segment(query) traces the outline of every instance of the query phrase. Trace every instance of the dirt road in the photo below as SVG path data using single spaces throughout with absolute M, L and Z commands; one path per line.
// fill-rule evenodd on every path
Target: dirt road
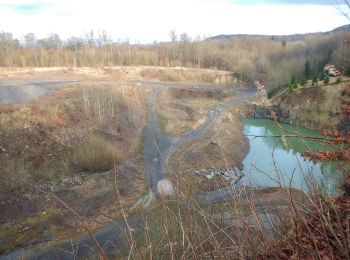
M 158 115 L 156 110 L 157 104 L 157 98 L 160 90 L 166 88 L 190 88 L 200 91 L 213 89 L 217 90 L 218 86 L 211 86 L 175 85 L 146 82 L 148 83 L 139 83 L 142 85 L 153 88 L 152 93 L 148 101 L 148 116 L 149 114 L 148 124 L 145 130 L 144 149 L 144 154 L 147 164 L 147 171 L 150 190 L 156 194 L 161 195 L 156 188 L 158 182 L 166 178 L 166 166 L 169 158 L 174 150 L 189 142 L 193 142 L 203 137 L 206 133 L 215 123 L 222 111 L 229 109 L 240 104 L 249 98 L 255 95 L 256 91 L 253 89 L 243 90 L 229 89 L 225 90 L 232 92 L 233 98 L 221 103 L 210 112 L 207 121 L 202 126 L 191 133 L 187 135 L 183 135 L 175 139 L 160 132 Z M 234 99 L 235 96 L 239 98 Z
M 25 103 L 36 99 L 42 96 L 47 95 L 52 91 L 56 89 L 64 87 L 72 83 L 74 83 L 77 81 L 53 81 L 35 80 L 31 81 L 17 80 L 13 80 L 9 81 L 0 81 L 0 104 L 12 104 Z

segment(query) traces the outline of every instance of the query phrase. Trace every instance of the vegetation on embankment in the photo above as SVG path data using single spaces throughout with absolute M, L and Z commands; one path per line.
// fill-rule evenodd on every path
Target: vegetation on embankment
M 165 89 L 160 92 L 158 100 L 159 100 L 157 111 L 159 115 L 160 127 L 163 132 L 171 136 L 175 136 L 184 135 L 190 133 L 201 126 L 207 119 L 209 113 L 217 104 L 230 96 L 229 94 L 224 92 L 224 89 L 210 90 L 206 90 L 198 88 L 194 89 Z
M 97 84 L 90 82 L 61 89 L 28 104 L 8 105 L 0 105 L 0 179 L 2 184 L 0 188 L 0 254 L 16 247 L 66 237 L 75 237 L 85 231 L 69 213 L 49 195 L 38 192 L 30 183 L 47 192 L 55 194 L 80 214 L 84 215 L 86 224 L 92 229 L 105 225 L 119 216 L 121 205 L 126 209 L 136 201 L 147 189 L 143 151 L 139 149 L 142 133 L 146 120 L 144 101 L 148 91 L 137 89 L 133 86 L 110 83 Z
M 334 78 L 330 83 L 326 85 L 322 82 L 318 82 L 318 86 L 312 86 L 310 81 L 305 87 L 300 87 L 291 91 L 286 90 L 278 94 L 272 98 L 266 103 L 262 105 L 260 98 L 256 98 L 256 100 L 251 102 L 242 109 L 242 113 L 246 116 L 260 118 L 276 119 L 282 122 L 293 124 L 321 131 L 327 129 L 342 131 L 344 132 L 349 131 L 349 123 L 343 108 L 345 103 L 350 102 L 349 89 L 349 84 L 346 77 L 339 82 Z
M 61 80 L 95 81 L 116 80 L 120 81 L 137 80 L 152 81 L 169 82 L 192 83 L 200 83 L 220 85 L 245 85 L 243 82 L 236 79 L 231 72 L 206 69 L 187 68 L 179 67 L 174 68 L 166 67 L 136 66 L 129 66 L 113 67 L 110 66 L 106 67 L 95 68 L 89 67 L 44 67 L 38 68 L 30 67 L 22 68 L 18 67 L 14 68 L 0 68 L 0 79 L 5 80 L 28 80 L 35 79 L 56 80 L 63 81 Z
M 126 258 L 131 255 L 135 259 L 200 259 L 205 258 L 216 259 L 338 259 L 348 259 L 350 250 L 349 239 L 350 233 L 348 222 L 350 197 L 331 198 L 323 195 L 316 190 L 312 193 L 306 194 L 297 190 L 280 188 L 253 190 L 243 187 L 237 188 L 232 193 L 232 200 L 207 206 L 200 205 L 194 200 L 190 191 L 175 198 L 162 200 L 146 211 L 141 223 L 147 228 L 141 233 L 127 232 L 128 246 L 123 254 L 119 255 L 119 258 Z

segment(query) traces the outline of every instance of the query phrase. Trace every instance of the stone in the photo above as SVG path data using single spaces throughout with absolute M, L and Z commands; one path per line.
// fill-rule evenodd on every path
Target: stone
M 157 182 L 157 193 L 162 197 L 173 196 L 175 194 L 175 190 L 170 180 L 166 179 L 163 179 Z

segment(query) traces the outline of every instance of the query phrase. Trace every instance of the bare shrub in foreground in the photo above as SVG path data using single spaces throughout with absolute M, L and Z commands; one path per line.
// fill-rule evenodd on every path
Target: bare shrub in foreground
M 118 149 L 114 143 L 98 135 L 92 135 L 82 142 L 82 143 L 75 151 L 72 156 L 72 160 L 74 164 L 75 164 L 84 170 L 91 172 L 100 172 L 107 171 L 113 169 L 114 165 L 119 162 L 120 156 Z

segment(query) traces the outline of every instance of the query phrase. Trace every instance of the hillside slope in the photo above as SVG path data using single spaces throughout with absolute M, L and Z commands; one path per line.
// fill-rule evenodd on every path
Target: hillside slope
M 341 32 L 350 32 L 350 24 L 346 25 L 344 25 L 336 28 L 330 31 L 322 32 L 307 33 L 303 34 L 281 35 L 268 35 L 246 34 L 230 34 L 226 35 L 222 34 L 221 35 L 217 35 L 207 38 L 207 40 L 229 40 L 245 38 L 250 38 L 269 39 L 275 41 L 280 41 L 284 40 L 289 41 L 298 41 L 303 40 L 309 37 L 321 35 L 328 35 Z
M 267 118 L 272 119 L 277 118 L 278 121 L 292 124 L 318 130 L 329 129 L 346 132 L 350 132 L 350 124 L 349 120 L 345 118 L 343 108 L 344 108 L 344 104 L 350 102 L 350 85 L 346 82 L 342 83 L 316 87 L 302 88 L 292 92 L 285 91 L 277 95 L 270 100 L 268 106 L 262 106 L 259 101 L 253 102 L 248 106 L 248 115 L 257 118 Z

